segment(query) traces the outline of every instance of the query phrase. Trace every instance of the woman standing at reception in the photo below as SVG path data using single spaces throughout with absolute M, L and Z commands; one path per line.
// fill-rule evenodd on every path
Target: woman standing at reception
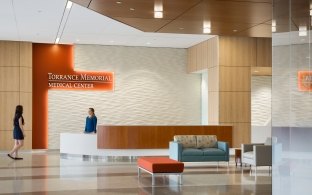
M 95 113 L 94 108 L 89 108 L 88 114 L 90 115 L 88 117 L 87 115 L 85 129 L 85 133 L 94 133 L 92 132 L 96 133 L 97 121 L 97 116 L 96 118 L 94 111 Z
M 13 136 L 15 141 L 15 144 L 13 148 L 9 154 L 7 155 L 11 158 L 15 160 L 21 160 L 24 158 L 19 158 L 18 155 L 18 150 L 23 146 L 24 142 L 25 133 L 24 128 L 24 119 L 22 115 L 23 113 L 23 108 L 21 105 L 17 105 L 16 108 L 15 115 L 13 121 L 14 128 L 13 132 Z

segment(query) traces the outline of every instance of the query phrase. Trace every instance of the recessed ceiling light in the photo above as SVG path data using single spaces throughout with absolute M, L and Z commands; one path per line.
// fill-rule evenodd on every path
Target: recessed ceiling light
M 76 38 L 76 42 L 79 42 L 81 40 L 77 39 Z
M 179 30 L 184 30 L 184 28 L 182 27 L 180 27 Z
M 134 8 L 130 8 L 130 11 L 134 11 L 136 9 Z
M 204 20 L 203 23 L 203 33 L 207 34 L 211 33 L 211 21 L 209 20 Z
M 276 32 L 276 20 L 273 19 L 272 22 L 272 32 Z
M 116 4 L 122 4 L 122 2 L 120 1 L 116 1 Z
M 211 28 L 203 28 L 203 33 L 207 34 L 211 33 Z
M 55 44 L 58 44 L 60 40 L 60 37 L 57 37 L 55 41 Z
M 110 43 L 114 43 L 116 41 L 112 40 L 111 39 Z
M 254 73 L 258 73 L 260 71 L 255 70 Z
M 149 45 L 152 43 L 148 42 L 145 44 Z
M 299 36 L 307 36 L 307 26 L 299 26 Z
M 73 3 L 70 1 L 68 1 L 66 7 L 66 9 L 71 9 Z
M 154 14 L 154 18 L 163 18 L 163 12 L 161 11 L 155 11 Z
M 234 28 L 233 32 L 237 32 L 236 28 L 235 30 Z

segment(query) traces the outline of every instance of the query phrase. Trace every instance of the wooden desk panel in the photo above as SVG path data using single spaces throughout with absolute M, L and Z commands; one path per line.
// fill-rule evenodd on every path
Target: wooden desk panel
M 99 125 L 97 133 L 98 149 L 163 149 L 168 148 L 169 142 L 173 140 L 173 135 L 217 135 L 218 140 L 228 142 L 230 147 L 232 146 L 232 126 L 111 126 Z

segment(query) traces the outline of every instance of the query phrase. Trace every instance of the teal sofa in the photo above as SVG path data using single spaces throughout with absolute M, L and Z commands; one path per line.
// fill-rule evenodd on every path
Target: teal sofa
M 229 162 L 229 146 L 227 142 L 217 141 L 217 137 L 214 135 L 180 135 L 178 136 L 174 136 L 174 141 L 169 142 L 169 154 L 170 158 L 182 162 L 218 162 L 222 161 Z

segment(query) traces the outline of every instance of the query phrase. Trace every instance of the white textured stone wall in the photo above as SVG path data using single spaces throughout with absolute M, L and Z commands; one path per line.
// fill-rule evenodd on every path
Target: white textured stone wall
M 251 85 L 251 141 L 253 143 L 261 143 L 265 141 L 267 137 L 271 137 L 271 88 L 272 76 L 252 76 Z
M 160 48 L 132 47 L 107 46 L 85 45 L 75 45 L 75 69 L 84 70 L 94 70 L 115 71 L 115 91 L 111 92 L 71 91 L 49 91 L 49 149 L 59 148 L 59 132 L 82 132 L 84 129 L 85 119 L 89 107 L 94 107 L 98 120 L 98 124 L 119 125 L 201 125 L 201 76 L 198 74 L 186 74 L 186 67 L 187 55 L 185 49 Z

